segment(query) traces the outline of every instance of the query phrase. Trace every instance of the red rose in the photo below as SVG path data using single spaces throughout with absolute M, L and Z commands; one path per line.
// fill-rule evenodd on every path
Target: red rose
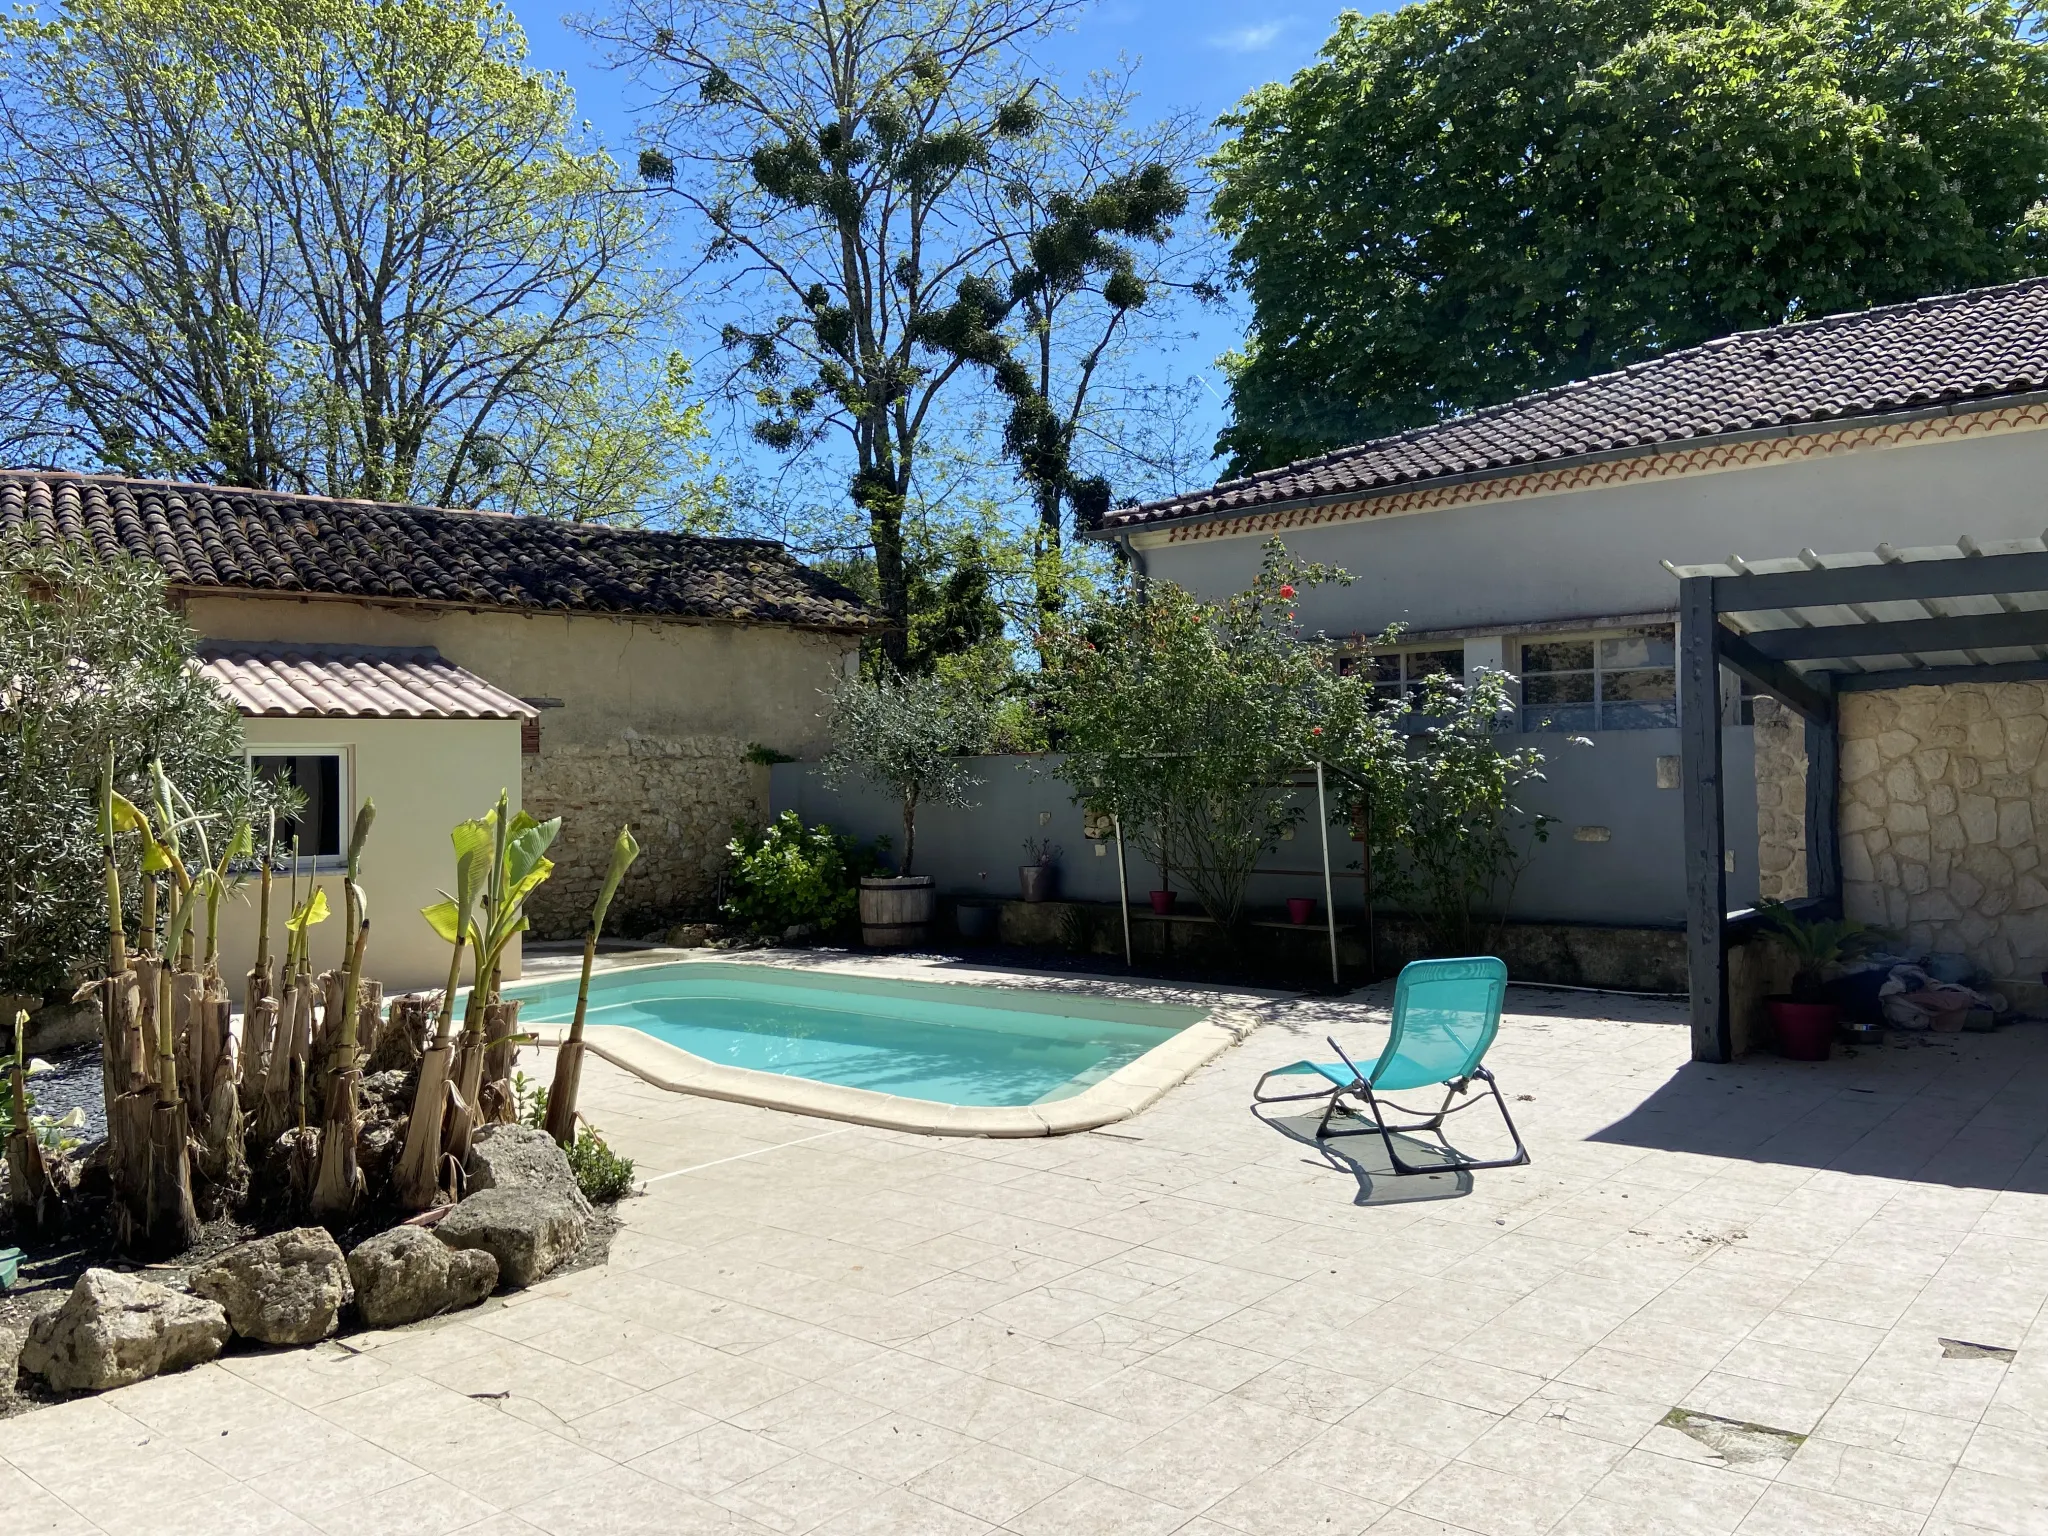
M 1296 594 L 1296 590 L 1292 584 L 1283 584 L 1279 589 L 1279 596 L 1284 599 L 1290 599 L 1294 598 Z

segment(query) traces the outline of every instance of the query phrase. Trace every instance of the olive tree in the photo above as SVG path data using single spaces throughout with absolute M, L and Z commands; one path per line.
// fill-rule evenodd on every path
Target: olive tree
M 939 673 L 919 676 L 846 679 L 833 693 L 830 720 L 831 747 L 820 765 L 826 782 L 836 788 L 849 777 L 861 778 L 901 799 L 904 838 L 900 875 L 912 875 L 915 850 L 915 817 L 921 804 L 971 807 L 970 793 L 980 782 L 963 758 L 987 749 L 992 713 L 990 701 L 979 689 Z
M 0 812 L 9 833 L 0 843 L 0 991 L 37 996 L 63 986 L 75 964 L 106 947 L 108 933 L 97 800 L 106 752 L 113 747 L 116 789 L 141 805 L 152 802 L 152 762 L 177 783 L 218 844 L 259 806 L 244 762 L 240 721 L 232 705 L 193 665 L 195 635 L 167 603 L 163 577 L 156 566 L 123 557 L 103 558 L 79 547 L 0 542 Z M 122 888 L 134 894 L 140 882 L 130 875 Z

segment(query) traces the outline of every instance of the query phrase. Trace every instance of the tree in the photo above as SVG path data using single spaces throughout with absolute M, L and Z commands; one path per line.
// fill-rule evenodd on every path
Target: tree
M 711 534 L 725 532 L 730 511 L 727 478 L 713 467 L 702 405 L 688 400 L 690 371 L 686 358 L 672 353 L 658 371 L 591 364 L 567 378 L 558 394 L 524 415 L 509 434 L 493 442 L 480 441 L 471 458 L 492 477 L 482 501 L 512 514 L 533 513 L 573 521 Z
M 1233 367 L 1233 422 L 1220 439 L 1239 470 L 1272 465 L 1704 341 L 1718 334 L 1996 282 L 2043 270 L 2048 180 L 2048 67 L 2030 7 L 2013 0 L 1781 0 L 1733 12 L 1683 0 L 1423 0 L 1382 16 L 1344 15 L 1317 62 L 1288 83 L 1263 86 L 1223 121 L 1236 132 L 1215 157 L 1216 212 L 1252 306 L 1251 336 Z
M 642 153 L 642 173 L 667 183 L 708 231 L 707 258 L 731 265 L 760 302 L 722 333 L 759 442 L 793 454 L 829 441 L 847 452 L 846 490 L 866 521 L 881 609 L 892 622 L 884 650 L 898 669 L 909 661 L 910 580 L 903 515 L 938 399 L 966 363 L 928 341 L 929 318 L 954 303 L 959 282 L 982 271 L 999 237 L 980 217 L 979 184 L 992 171 L 994 147 L 1028 138 L 1043 124 L 1022 45 L 1076 8 L 1080 0 L 630 0 L 593 30 L 658 93 L 651 131 L 661 147 Z
M 1293 561 L 1277 540 L 1268 543 L 1260 573 L 1249 588 L 1218 604 L 1205 603 L 1171 582 L 1129 583 L 1057 624 L 1042 687 L 1066 762 L 1062 771 L 1084 806 L 1118 816 L 1124 832 L 1158 863 L 1164 876 L 1181 875 L 1208 915 L 1233 936 L 1240 926 L 1248 883 L 1259 861 L 1303 814 L 1286 782 L 1300 769 L 1325 755 L 1325 738 L 1342 737 L 1353 756 L 1363 758 L 1374 735 L 1390 740 L 1388 716 L 1375 708 L 1365 679 L 1339 675 L 1331 642 L 1302 633 L 1293 607 L 1300 588 L 1350 579 L 1341 572 Z
M 243 757 L 241 723 L 233 707 L 192 664 L 196 636 L 169 605 L 156 565 L 69 547 L 52 549 L 0 542 L 0 733 L 0 811 L 9 833 L 0 843 L 0 992 L 37 995 L 65 987 L 74 965 L 107 946 L 109 923 L 103 880 L 98 795 L 110 742 L 115 755 L 114 786 L 138 805 L 153 801 L 153 762 L 176 780 L 217 847 L 261 809 Z M 132 867 L 122 883 L 132 898 L 142 884 Z
M 969 792 L 979 784 L 963 758 L 986 750 L 989 727 L 989 702 L 975 690 L 938 675 L 845 680 L 832 695 L 831 746 L 819 765 L 825 782 L 835 789 L 849 777 L 858 777 L 899 797 L 902 806 L 904 837 L 900 876 L 912 875 L 915 850 L 915 817 L 920 805 L 970 806 Z
M 48 19 L 26 12 L 0 28 L 0 368 L 10 444 L 18 457 L 236 484 L 462 505 L 489 494 L 509 441 L 572 408 L 591 371 L 632 350 L 666 299 L 644 270 L 658 232 L 610 158 L 575 142 L 572 98 L 560 78 L 528 68 L 517 24 L 489 0 L 64 0 Z
M 1112 486 L 1082 432 L 1104 438 L 1105 394 L 1116 392 L 1111 369 L 1149 304 L 1155 311 L 1187 252 L 1176 247 L 1172 222 L 1187 210 L 1195 133 L 1185 120 L 1170 120 L 1141 135 L 1126 129 L 1132 94 L 1129 72 L 1096 79 L 1079 97 L 1052 101 L 1048 121 L 1058 126 L 1010 152 L 983 218 L 1001 234 L 990 269 L 961 280 L 954 303 L 929 317 L 924 334 L 940 350 L 985 368 L 1008 408 L 1002 435 L 1003 452 L 1017 467 L 1036 515 L 1032 533 L 1038 632 L 1059 608 L 1063 595 L 1061 550 L 1067 513 L 1081 530 L 1095 526 L 1111 504 Z M 1199 277 L 1180 286 L 1207 291 Z

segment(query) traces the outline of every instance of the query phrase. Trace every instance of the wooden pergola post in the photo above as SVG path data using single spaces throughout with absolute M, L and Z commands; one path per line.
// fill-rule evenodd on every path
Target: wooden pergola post
M 1685 577 L 1680 583 L 1678 706 L 1680 717 L 1687 944 L 1693 1059 L 1724 1063 L 1732 1058 L 1732 1037 L 1726 997 L 1725 928 L 1726 909 L 1725 838 L 1722 773 L 1719 629 L 1711 577 Z

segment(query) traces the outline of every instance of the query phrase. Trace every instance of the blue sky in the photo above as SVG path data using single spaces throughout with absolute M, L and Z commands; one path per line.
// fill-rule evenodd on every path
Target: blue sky
M 1279 9 L 1221 0 L 1104 0 L 1076 17 L 1072 30 L 1047 41 L 1042 52 L 1052 67 L 1075 78 L 1128 57 L 1137 63 L 1141 113 L 1153 116 L 1191 107 L 1209 121 L 1229 109 L 1247 92 L 1267 80 L 1284 79 L 1309 62 L 1332 27 L 1336 8 Z M 533 63 L 563 73 L 576 92 L 582 113 L 615 152 L 630 148 L 635 123 L 629 83 L 605 67 L 594 47 L 562 20 L 561 0 L 509 0 L 527 32 Z M 1222 384 L 1213 360 L 1242 339 L 1242 314 L 1234 307 L 1193 316 L 1191 337 L 1157 359 L 1158 374 L 1183 379 L 1199 375 L 1211 386 L 1203 394 L 1212 416 L 1205 426 L 1210 434 L 1223 423 Z M 1376 11 L 1384 6 L 1368 3 L 1357 8 Z M 603 0 L 585 0 L 601 10 Z

